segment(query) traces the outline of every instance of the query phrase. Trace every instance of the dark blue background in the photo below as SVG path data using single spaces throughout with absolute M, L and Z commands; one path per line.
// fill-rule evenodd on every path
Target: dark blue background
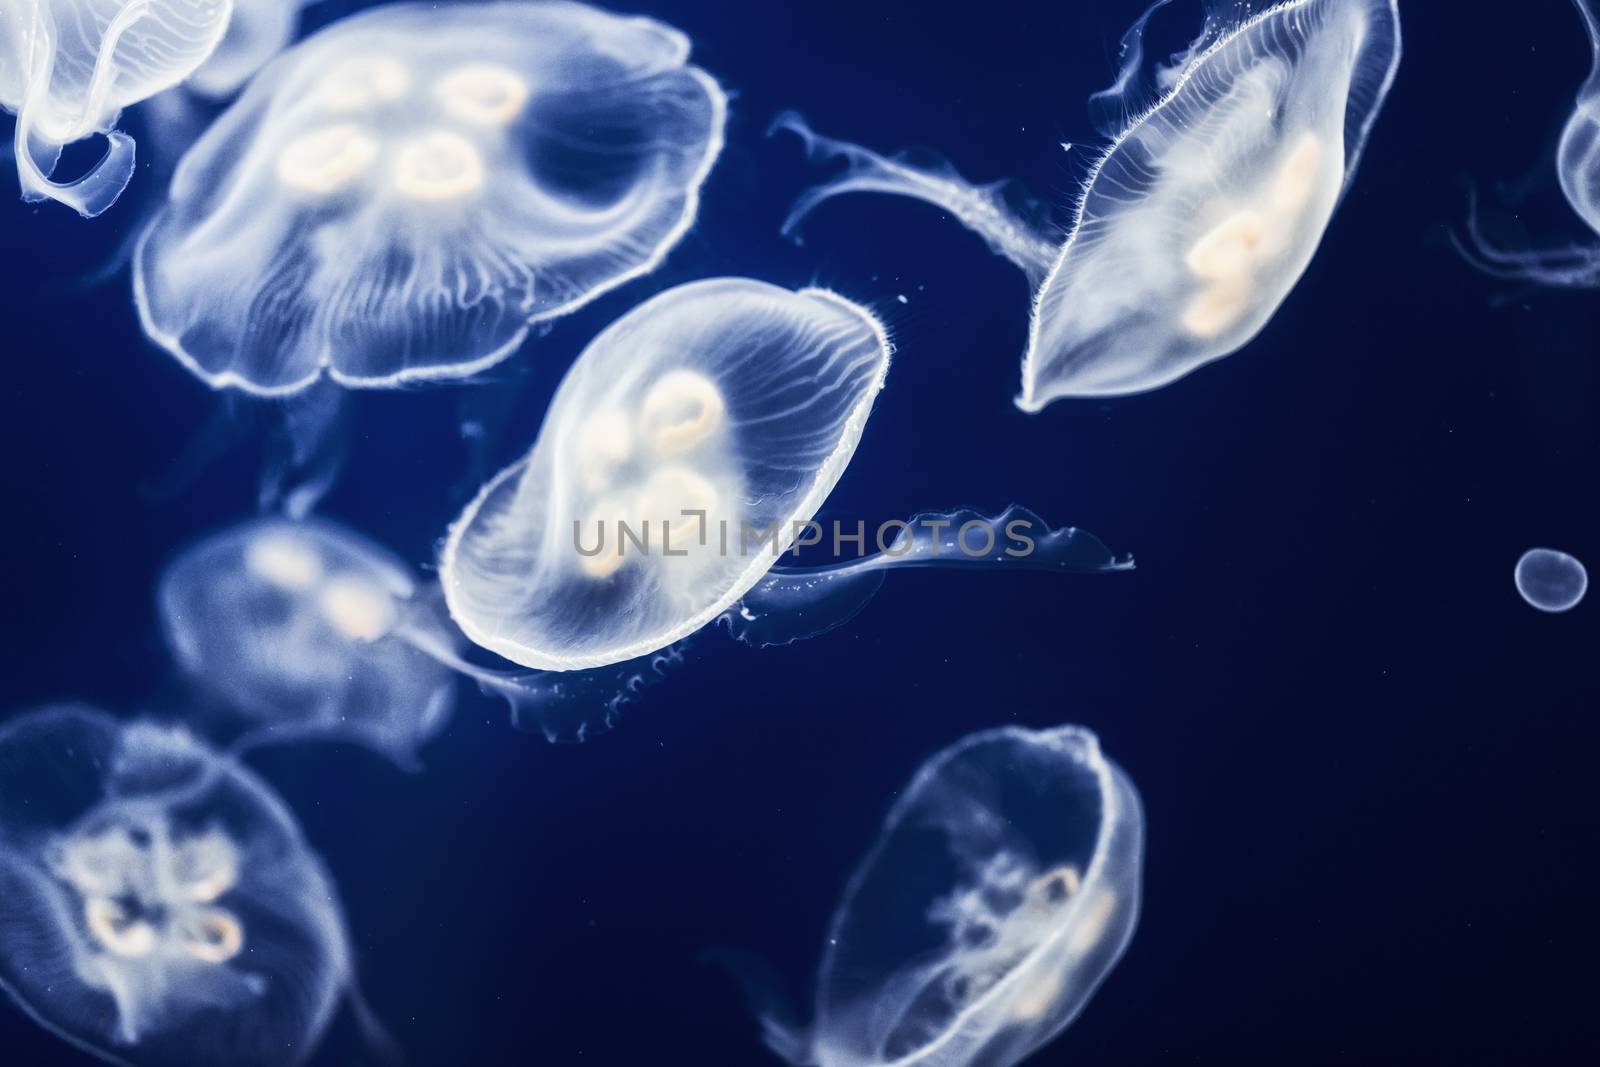
M 1356 182 L 1300 286 L 1248 349 L 1150 396 L 1061 404 L 1030 418 L 1012 408 L 1029 294 L 1019 274 L 930 207 L 882 198 L 846 198 L 817 213 L 798 248 L 776 234 L 784 209 L 812 175 L 794 142 L 762 137 L 776 110 L 800 107 L 819 129 L 876 146 L 935 145 L 975 180 L 1013 176 L 1064 202 L 1085 162 L 1057 142 L 1093 142 L 1082 102 L 1111 77 L 1116 40 L 1143 0 L 640 2 L 694 37 L 697 60 L 735 92 L 728 150 L 708 183 L 701 221 L 661 270 L 576 314 L 477 387 L 365 396 L 351 405 L 351 464 L 324 508 L 422 564 L 481 474 L 525 448 L 560 372 L 598 329 L 656 290 L 705 275 L 747 274 L 791 286 L 821 282 L 879 309 L 899 346 L 889 386 L 825 515 L 879 520 L 932 505 L 1024 503 L 1138 556 L 1135 574 L 1100 578 L 925 572 L 896 575 L 849 628 L 798 646 L 757 652 L 707 632 L 679 671 L 599 741 L 563 748 L 511 730 L 500 707 L 463 686 L 461 712 L 413 778 L 352 747 L 262 752 L 255 764 L 287 797 L 339 880 L 368 996 L 416 1064 L 766 1064 L 735 986 L 701 954 L 725 946 L 767 958 L 803 996 L 833 900 L 892 799 L 922 759 L 967 732 L 1004 723 L 1089 725 L 1142 790 L 1149 825 L 1144 915 L 1129 952 L 1078 1022 L 1033 1063 L 1600 1062 L 1595 1008 L 1600 834 L 1595 603 L 1549 618 L 1519 602 L 1510 570 L 1524 548 L 1549 543 L 1600 564 L 1598 294 L 1514 291 L 1469 272 L 1444 239 L 1475 177 L 1491 202 L 1527 193 L 1525 225 L 1549 240 L 1584 236 L 1553 188 L 1552 148 L 1589 60 L 1577 16 L 1563 0 L 1503 4 L 1404 1 L 1407 55 Z M 143 171 L 123 202 L 97 222 L 2 197 L 0 414 L 5 707 L 76 696 L 131 711 L 160 698 L 169 669 L 154 625 L 150 591 L 164 559 L 195 536 L 252 510 L 262 458 L 254 444 L 229 452 L 181 495 L 156 502 L 140 490 L 190 454 L 219 401 L 139 335 L 125 269 L 94 285 L 158 190 Z M 0 1006 L 0 1063 L 31 1065 L 87 1061 Z M 506 434 L 478 458 L 460 440 L 460 414 L 507 399 Z M 356 1029 L 342 1016 L 315 1063 L 365 1062 Z M 1187 29 L 1191 3 L 1164 25 Z

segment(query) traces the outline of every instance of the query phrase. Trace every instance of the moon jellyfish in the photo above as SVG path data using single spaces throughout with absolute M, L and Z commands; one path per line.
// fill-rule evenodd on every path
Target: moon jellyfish
M 1584 565 L 1572 556 L 1554 549 L 1534 548 L 1524 553 L 1516 564 L 1514 576 L 1518 592 L 1528 604 L 1541 611 L 1552 613 L 1564 612 L 1576 606 L 1586 594 L 1588 579 Z
M 302 5 L 301 0 L 235 0 L 232 15 L 225 32 L 213 53 L 184 83 L 184 88 L 206 98 L 221 99 L 233 95 L 263 66 L 292 42 Z
M 134 267 L 135 294 L 146 333 L 209 385 L 267 395 L 294 394 L 325 375 L 348 387 L 387 388 L 409 381 L 468 377 L 515 352 L 534 323 L 550 321 L 656 266 L 693 221 L 702 183 L 722 147 L 725 96 L 709 75 L 686 63 L 691 43 L 679 32 L 647 18 L 614 16 L 579 3 L 551 2 L 387 5 L 336 23 L 275 58 L 179 162 L 166 202 L 139 240 Z
M 115 129 L 121 110 L 180 82 L 204 62 L 228 26 L 232 0 L 0 0 L 0 106 L 16 114 L 13 151 L 24 201 L 57 200 L 87 217 L 97 216 L 113 205 L 131 179 L 136 156 L 133 138 Z M 104 135 L 109 143 L 104 156 L 83 175 L 68 181 L 53 180 L 62 147 L 96 135 Z
M 809 519 L 837 482 L 857 445 L 889 365 L 890 347 L 882 325 L 865 309 L 822 289 L 791 291 L 749 279 L 725 278 L 686 284 L 654 297 L 607 328 L 584 351 L 561 383 L 530 454 L 489 481 L 453 526 L 442 556 L 441 578 L 451 616 L 473 642 L 524 666 L 558 671 L 592 667 L 642 656 L 689 635 L 722 613 L 757 582 L 774 560 L 767 552 L 745 553 L 728 543 L 751 527 L 770 532 L 778 553 L 793 544 L 795 522 Z
M 1151 79 L 1140 75 L 1144 23 L 1169 0 L 1158 0 L 1125 37 L 1126 65 L 1114 88 L 1099 98 L 1100 107 L 1138 116 L 1123 125 L 1089 172 L 1061 240 L 1021 219 L 1000 186 L 973 186 L 949 169 L 931 169 L 815 135 L 793 114 L 777 124 L 802 135 L 813 154 L 845 157 L 846 172 L 800 198 L 784 227 L 791 231 L 817 204 L 840 193 L 864 191 L 910 195 L 948 211 L 1025 271 L 1036 289 L 1018 406 L 1033 413 L 1057 398 L 1132 394 L 1158 388 L 1241 348 L 1259 333 L 1307 267 L 1357 164 L 1401 57 L 1396 0 L 1289 0 L 1256 13 L 1213 17 L 1199 40 Z
M 850 879 L 832 921 L 815 989 L 815 1021 L 808 1029 L 789 1027 L 763 1012 L 768 1043 L 788 1061 L 830 1067 L 930 1067 L 1010 1067 L 1058 1035 L 1078 1016 L 1129 944 L 1139 913 L 1144 823 L 1140 800 L 1124 773 L 1102 755 L 1096 736 L 1083 728 L 1065 726 L 1038 732 L 1010 727 L 971 735 L 934 757 L 917 774 L 889 813 L 877 842 Z
M 1579 91 L 1574 111 L 1566 122 L 1558 146 L 1556 164 L 1561 190 L 1572 209 L 1596 234 L 1600 234 L 1600 23 L 1588 0 L 1572 0 L 1584 24 L 1592 54 L 1590 74 Z M 1481 230 L 1475 204 L 1468 220 L 1467 245 L 1456 243 L 1471 264 L 1494 277 L 1561 287 L 1600 288 L 1600 244 L 1538 250 L 1514 250 L 1496 246 Z
M 314 1050 L 349 979 L 349 951 L 333 884 L 280 799 L 248 770 L 223 759 L 184 731 L 143 723 L 121 724 L 87 707 L 63 707 L 27 714 L 0 725 L 0 933 L 0 984 L 31 1017 L 69 1042 L 115 1063 L 133 1065 L 275 1067 L 301 1062 Z
M 452 527 L 441 556 L 441 581 L 450 615 L 472 642 L 525 667 L 567 672 L 629 661 L 680 641 L 721 616 L 737 636 L 755 644 L 782 643 L 829 629 L 857 611 L 889 567 L 975 563 L 992 552 L 1017 514 L 990 520 L 969 512 L 919 517 L 919 527 L 896 521 L 877 530 L 878 553 L 812 567 L 777 567 L 783 553 L 824 540 L 824 529 L 812 520 L 854 453 L 888 368 L 890 347 L 883 327 L 867 310 L 823 289 L 792 291 L 748 279 L 722 278 L 682 285 L 645 302 L 599 335 L 575 362 L 553 399 L 531 452 L 486 484 Z M 1090 535 L 1037 526 L 1028 550 L 1015 549 L 1020 566 L 1070 570 L 1112 570 L 1126 567 Z M 833 531 L 835 555 L 847 540 L 861 550 L 870 539 L 862 522 L 854 532 Z M 951 543 L 952 530 L 969 534 L 965 553 Z
M 419 592 L 405 566 L 389 552 L 353 531 L 325 522 L 267 518 L 232 526 L 187 549 L 168 567 L 158 586 L 158 611 L 167 641 L 180 668 L 207 694 L 258 730 L 257 739 L 323 736 L 346 738 L 367 744 L 403 765 L 412 764 L 415 751 L 445 726 L 454 702 L 454 677 L 449 670 L 394 633 Z

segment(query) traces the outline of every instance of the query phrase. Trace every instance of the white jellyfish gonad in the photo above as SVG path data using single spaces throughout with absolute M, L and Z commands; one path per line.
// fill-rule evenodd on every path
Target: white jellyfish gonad
M 333 883 L 280 799 L 252 773 L 224 759 L 184 731 L 143 723 L 119 723 L 103 713 L 78 706 L 23 714 L 0 725 L 0 987 L 38 1022 L 73 1044 L 117 1064 L 171 1067 L 281 1067 L 303 1061 L 313 1052 L 349 980 L 349 949 Z
M 948 168 L 930 169 L 816 135 L 792 113 L 776 124 L 802 135 L 813 154 L 846 158 L 845 172 L 801 197 L 785 225 L 788 231 L 822 201 L 845 192 L 880 192 L 914 197 L 942 207 L 1024 270 L 1036 289 L 1018 406 L 1032 413 L 1058 398 L 1130 394 L 1155 389 L 1243 347 L 1262 329 L 1305 270 L 1355 170 L 1372 125 L 1395 75 L 1401 51 L 1396 0 L 1288 0 L 1251 15 L 1243 5 L 1209 18 L 1204 34 L 1170 66 L 1157 70 L 1152 91 L 1140 92 L 1141 36 L 1151 15 L 1170 0 L 1158 0 L 1125 37 L 1126 67 L 1100 105 L 1135 118 L 1122 124 L 1089 173 L 1070 217 L 1065 239 L 1037 230 L 1013 211 L 1001 186 L 971 186 Z
M 145 332 L 208 385 L 266 395 L 292 395 L 325 376 L 349 387 L 386 388 L 412 380 L 464 378 L 512 354 L 535 323 L 549 321 L 654 268 L 696 217 L 699 189 L 721 149 L 726 97 L 709 75 L 687 63 L 690 41 L 674 29 L 646 18 L 614 16 L 580 3 L 532 2 L 390 5 L 337 22 L 272 61 L 178 163 L 167 200 L 139 241 L 134 262 L 134 290 Z
M 678 286 L 639 306 L 600 334 L 576 361 L 556 393 L 531 452 L 489 482 L 455 522 L 443 550 L 439 573 L 450 615 L 471 641 L 520 665 L 550 671 L 575 671 L 629 661 L 667 647 L 723 616 L 753 643 L 776 643 L 824 630 L 857 610 L 885 567 L 1017 561 L 1018 565 L 1071 570 L 1114 570 L 1127 566 L 1086 533 L 1034 527 L 1033 550 L 1007 556 L 998 539 L 1009 522 L 1034 520 L 1016 509 L 990 521 L 969 512 L 898 525 L 874 555 L 808 568 L 776 568 L 784 551 L 823 539 L 812 518 L 843 473 L 859 442 L 889 365 L 890 349 L 884 329 L 869 311 L 829 291 L 792 291 L 749 279 L 721 278 Z M 778 633 L 761 617 L 800 605 L 821 606 L 797 631 Z
M 1600 236 L 1600 22 L 1589 0 L 1572 0 L 1582 20 L 1591 51 L 1591 70 L 1579 91 L 1574 110 L 1566 122 L 1557 148 L 1556 166 L 1560 186 L 1570 207 L 1595 234 Z M 1498 246 L 1484 233 L 1474 204 L 1467 223 L 1467 242 L 1457 244 L 1468 261 L 1477 268 L 1497 278 L 1571 288 L 1600 288 L 1600 243 L 1541 249 L 1513 249 Z
M 1131 941 L 1139 913 L 1145 823 L 1139 798 L 1125 774 L 1102 754 L 1095 735 L 1077 726 L 1040 731 L 1006 728 L 970 735 L 925 763 L 891 810 L 876 843 L 852 876 L 833 917 L 815 987 L 815 1019 L 808 1028 L 782 1023 L 769 1005 L 762 1005 L 767 1041 L 789 1062 L 834 1067 L 1010 1067 L 1058 1035 L 1078 1016 Z
M 158 588 L 158 611 L 166 639 L 180 668 L 217 707 L 248 724 L 250 742 L 316 737 L 345 738 L 365 744 L 406 766 L 413 765 L 416 750 L 445 726 L 456 696 L 451 670 L 393 634 L 419 587 L 400 560 L 362 535 L 327 521 L 266 518 L 236 524 L 204 539 L 179 555 L 164 572 Z
M 16 114 L 13 151 L 24 201 L 56 200 L 91 218 L 113 205 L 131 180 L 135 159 L 135 141 L 115 128 L 121 111 L 182 81 L 206 60 L 228 27 L 232 0 L 0 0 L 0 107 Z M 96 135 L 104 135 L 109 145 L 102 158 L 78 178 L 58 182 L 54 177 L 62 147 Z

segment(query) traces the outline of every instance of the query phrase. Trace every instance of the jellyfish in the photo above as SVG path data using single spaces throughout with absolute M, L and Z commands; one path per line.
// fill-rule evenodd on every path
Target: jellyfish
M 297 393 L 324 377 L 351 388 L 389 388 L 411 381 L 465 378 L 511 355 L 531 330 L 654 268 L 694 221 L 701 185 L 721 149 L 726 99 L 712 78 L 687 62 L 689 40 L 662 23 L 558 1 L 535 3 L 395 4 L 339 21 L 275 58 L 178 163 L 166 201 L 139 239 L 134 262 L 134 291 L 145 333 L 209 386 L 278 396 Z
M 1040 731 L 1005 728 L 970 735 L 925 763 L 893 806 L 876 843 L 853 874 L 832 919 L 815 987 L 815 1019 L 807 1028 L 781 1022 L 771 1005 L 761 1005 L 768 1044 L 789 1062 L 834 1067 L 1010 1067 L 1056 1037 L 1081 1013 L 1128 946 L 1139 916 L 1144 827 L 1141 803 L 1125 773 L 1103 755 L 1095 735 L 1079 726 Z
M 185 731 L 142 722 L 122 723 L 95 709 L 67 705 L 22 715 L 0 725 L 0 935 L 0 985 L 36 1022 L 90 1053 L 122 1065 L 277 1067 L 302 1062 L 315 1048 L 350 977 L 350 953 L 333 883 L 279 797 L 251 772 L 221 757 Z
M 949 533 L 950 517 L 933 534 L 900 521 L 872 558 L 773 572 L 785 551 L 825 539 L 813 516 L 849 464 L 887 371 L 891 352 L 885 329 L 869 311 L 825 289 L 792 291 L 751 279 L 719 278 L 682 285 L 653 298 L 607 328 L 582 353 L 558 389 L 530 453 L 489 481 L 452 526 L 440 559 L 441 582 L 450 616 L 473 643 L 522 666 L 548 671 L 582 670 L 634 659 L 681 641 L 722 616 L 736 629 L 772 609 L 820 597 L 834 602 L 820 628 L 851 612 L 888 566 L 928 564 Z M 1097 541 L 1074 533 L 1050 542 L 1080 561 L 1083 547 L 1097 544 L 1099 557 L 1084 569 L 1115 569 L 1118 563 Z M 993 524 L 968 535 L 985 552 L 999 542 Z M 856 532 L 833 531 L 834 546 L 869 541 L 863 523 Z M 1048 567 L 1056 552 L 1015 556 Z M 762 626 L 758 643 L 787 640 Z M 740 602 L 748 596 L 762 600 L 759 613 Z
M 184 83 L 183 88 L 208 99 L 222 99 L 233 95 L 266 63 L 289 45 L 293 38 L 302 5 L 301 0 L 235 0 L 232 17 L 214 52 Z
M 56 200 L 91 218 L 112 207 L 132 178 L 136 143 L 116 127 L 121 110 L 180 82 L 203 64 L 223 35 L 232 12 L 232 0 L 2 0 L 0 6 L 0 107 L 16 114 L 13 151 L 24 201 Z M 62 147 L 98 134 L 107 137 L 107 152 L 86 172 L 73 180 L 55 181 L 54 176 Z
M 246 722 L 251 742 L 315 737 L 342 738 L 365 744 L 405 767 L 414 765 L 416 751 L 445 726 L 454 703 L 454 677 L 450 670 L 392 633 L 420 589 L 400 560 L 361 534 L 331 522 L 268 517 L 233 525 L 186 549 L 169 565 L 159 582 L 157 604 L 163 631 L 178 666 L 221 709 Z
M 1017 406 L 1034 413 L 1058 398 L 1125 395 L 1156 389 L 1243 347 L 1264 327 L 1308 265 L 1352 175 L 1401 57 L 1397 0 L 1290 0 L 1259 11 L 1209 18 L 1205 33 L 1144 91 L 1138 71 L 1144 23 L 1169 0 L 1158 0 L 1125 37 L 1126 64 L 1115 87 L 1096 101 L 1100 108 L 1130 115 L 1088 173 L 1062 240 L 1022 219 L 1003 185 L 973 186 L 949 168 L 931 168 L 816 135 L 794 114 L 782 116 L 775 126 L 798 133 L 816 156 L 843 156 L 849 165 L 841 175 L 801 196 L 784 227 L 790 233 L 818 203 L 844 192 L 881 192 L 920 198 L 947 211 L 1024 270 L 1036 290 Z
M 1560 187 L 1571 208 L 1593 232 L 1600 235 L 1600 23 L 1588 0 L 1572 0 L 1582 19 L 1591 50 L 1591 70 L 1578 95 L 1575 108 L 1565 125 L 1557 149 L 1556 165 Z M 1468 219 L 1466 241 L 1456 240 L 1457 247 L 1472 265 L 1493 277 L 1570 288 L 1600 288 L 1600 243 L 1547 249 L 1515 250 L 1497 246 L 1484 234 L 1478 221 L 1475 200 Z
M 1547 548 L 1533 548 L 1525 552 L 1516 563 L 1514 578 L 1518 592 L 1529 605 L 1543 612 L 1560 613 L 1572 609 L 1585 597 L 1588 583 L 1586 568 L 1578 559 L 1564 552 Z

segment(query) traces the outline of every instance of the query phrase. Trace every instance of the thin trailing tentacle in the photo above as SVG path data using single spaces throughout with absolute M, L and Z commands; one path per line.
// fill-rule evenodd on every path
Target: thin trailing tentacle
M 908 196 L 940 207 L 985 240 L 993 251 L 1016 264 L 1036 286 L 1050 272 L 1060 244 L 1019 217 L 1005 199 L 1006 182 L 975 186 L 950 167 L 924 168 L 901 157 L 890 158 L 863 147 L 816 134 L 797 112 L 785 112 L 773 122 L 768 135 L 785 130 L 801 138 L 811 160 L 843 158 L 848 166 L 841 175 L 809 189 L 799 197 L 782 225 L 782 233 L 791 237 L 804 218 L 822 202 L 842 194 L 864 192 Z

